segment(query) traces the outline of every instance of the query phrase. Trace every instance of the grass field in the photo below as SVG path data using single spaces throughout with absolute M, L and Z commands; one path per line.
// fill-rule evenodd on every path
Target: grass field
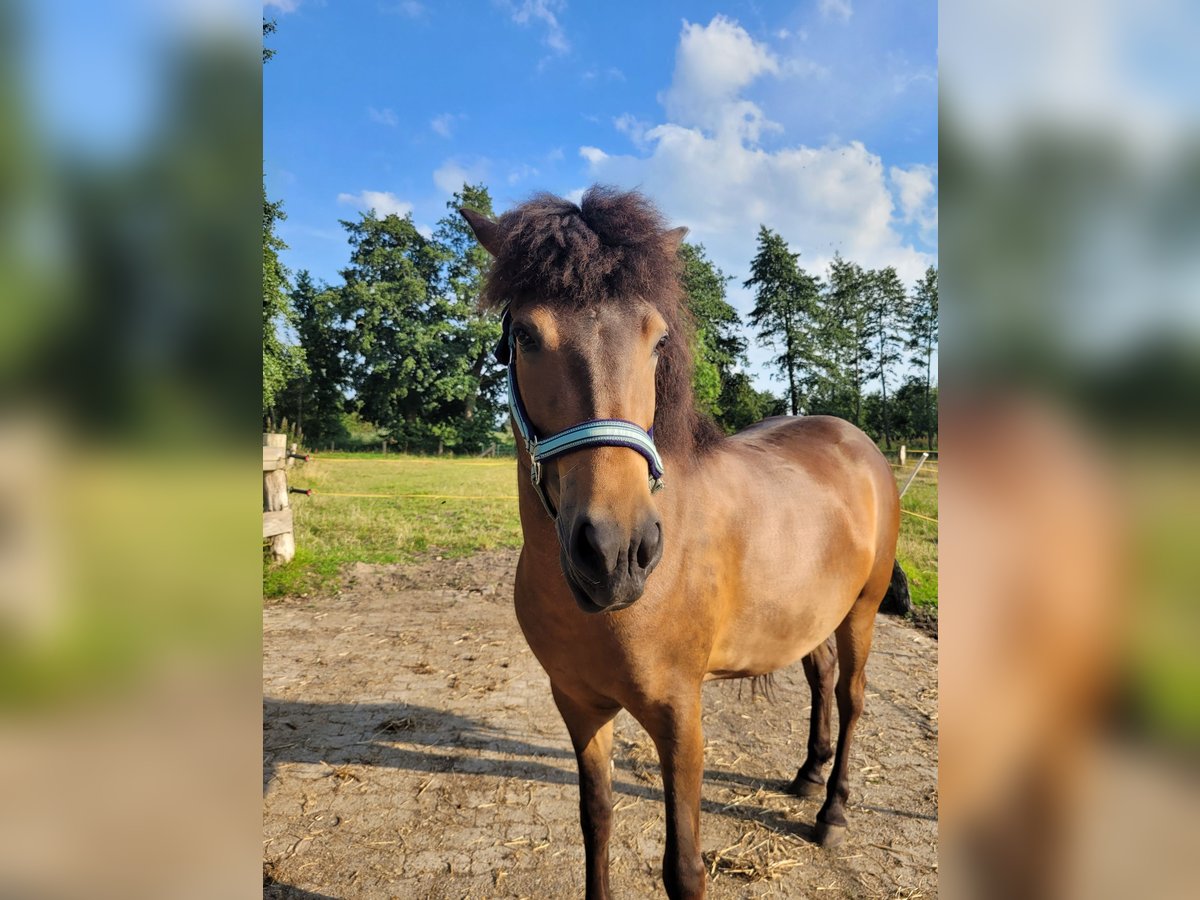
M 938 517 L 938 485 L 935 467 L 927 463 L 909 488 L 901 502 L 902 509 L 919 515 L 902 514 L 901 518 L 897 557 L 908 578 L 913 604 L 936 608 L 938 601 L 938 525 L 935 521 Z M 912 471 L 912 463 L 903 471 L 896 469 L 898 486 L 902 486 Z
M 516 497 L 516 466 L 512 460 L 449 460 L 374 454 L 330 454 L 292 468 L 288 485 L 315 489 L 315 496 L 293 496 L 297 551 L 294 561 L 284 566 L 264 566 L 264 594 L 270 596 L 305 593 L 332 585 L 344 565 L 360 561 L 375 564 L 408 562 L 422 555 L 463 556 L 480 550 L 521 546 L 521 536 Z
M 297 549 L 295 560 L 286 566 L 264 566 L 264 594 L 269 597 L 301 594 L 333 587 L 343 566 L 357 562 L 380 564 L 409 562 L 421 556 L 461 557 L 480 550 L 521 546 L 521 534 L 516 502 L 517 474 L 514 460 L 457 460 L 375 454 L 332 453 L 296 466 L 289 473 L 289 485 L 316 489 L 313 496 L 293 496 Z M 909 578 L 914 604 L 937 607 L 937 523 L 903 514 L 898 556 Z M 937 519 L 937 473 L 923 469 L 903 500 L 902 507 L 932 519 Z

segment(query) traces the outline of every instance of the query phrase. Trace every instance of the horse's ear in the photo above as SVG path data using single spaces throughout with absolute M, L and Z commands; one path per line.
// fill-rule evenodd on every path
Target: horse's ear
M 503 235 L 499 225 L 478 212 L 466 207 L 459 209 L 460 213 L 470 226 L 478 242 L 494 257 L 498 255 L 503 242 Z
M 662 237 L 665 245 L 670 252 L 677 252 L 690 230 L 686 227 L 682 226 L 664 232 Z

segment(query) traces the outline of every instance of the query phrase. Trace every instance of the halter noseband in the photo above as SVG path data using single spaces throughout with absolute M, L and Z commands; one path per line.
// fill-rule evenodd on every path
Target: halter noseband
M 656 493 L 664 487 L 662 462 L 653 440 L 653 425 L 649 432 L 634 423 L 623 419 L 594 419 L 585 421 L 546 437 L 539 437 L 528 417 L 519 393 L 516 372 L 516 351 L 509 312 L 505 310 L 503 320 L 504 334 L 496 348 L 497 359 L 507 364 L 507 378 L 511 416 L 525 444 L 532 461 L 530 476 L 532 484 L 548 515 L 554 520 L 557 515 L 542 483 L 542 467 L 544 463 L 567 453 L 591 446 L 624 447 L 635 451 L 646 459 L 651 493 Z

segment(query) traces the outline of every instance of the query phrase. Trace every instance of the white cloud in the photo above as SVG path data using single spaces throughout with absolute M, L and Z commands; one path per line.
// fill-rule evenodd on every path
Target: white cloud
M 299 5 L 300 0 L 264 0 L 264 7 L 269 8 L 273 8 L 284 14 L 295 12 Z
M 411 18 L 420 18 L 426 11 L 425 6 L 416 0 L 405 0 L 395 6 L 395 11 Z
M 911 221 L 925 208 L 935 191 L 934 179 L 935 173 L 933 167 L 922 165 L 914 165 L 907 169 L 894 166 L 890 169 L 889 175 L 897 190 L 897 194 L 904 220 Z
M 764 130 L 778 130 L 780 126 L 767 120 L 757 105 L 740 97 L 741 91 L 763 74 L 780 74 L 780 62 L 765 45 L 756 42 L 734 20 L 718 15 L 706 26 L 685 22 L 676 56 L 676 62 L 671 86 L 659 95 L 669 121 L 679 125 L 704 129 L 723 138 L 756 140 Z
M 374 107 L 368 107 L 368 116 L 374 122 L 391 127 L 397 127 L 398 123 L 398 118 L 394 110 L 390 108 L 378 109 Z
M 625 113 L 613 120 L 614 127 L 620 132 L 627 135 L 636 147 L 643 150 L 646 145 L 645 136 L 648 130 L 652 127 L 651 123 L 641 120 L 631 114 Z
M 480 158 L 469 164 L 454 159 L 446 160 L 433 174 L 433 179 L 437 187 L 447 195 L 461 190 L 464 184 L 475 184 L 486 181 L 490 167 L 488 160 Z
M 938 213 L 936 200 L 937 188 L 937 173 L 935 167 L 917 164 L 905 169 L 894 166 L 889 169 L 889 177 L 895 191 L 903 221 L 907 223 L 914 223 L 919 226 L 921 239 L 932 245 L 937 245 Z
M 609 158 L 607 154 L 598 148 L 591 146 L 582 146 L 579 150 L 579 155 L 590 163 L 594 167 L 601 164 Z
M 819 0 L 818 8 L 823 18 L 828 19 L 838 18 L 843 22 L 848 22 L 853 14 L 853 10 L 851 0 Z
M 446 112 L 433 118 L 430 123 L 430 127 L 435 133 L 444 138 L 448 139 L 453 136 L 453 131 L 456 121 L 465 118 L 464 116 Z
M 917 280 L 934 256 L 915 247 L 902 235 L 905 215 L 924 225 L 937 199 L 933 170 L 914 166 L 890 177 L 882 159 L 858 141 L 840 141 L 817 147 L 791 145 L 767 152 L 755 143 L 766 116 L 740 94 L 758 77 L 787 75 L 787 67 L 731 20 L 718 16 L 707 26 L 683 25 L 672 85 L 660 95 L 667 121 L 643 131 L 646 151 L 619 155 L 591 145 L 578 149 L 593 180 L 645 190 L 677 224 L 691 227 L 693 238 L 705 244 L 716 263 L 740 282 L 754 253 L 755 238 L 760 223 L 778 231 L 800 255 L 807 270 L 822 273 L 835 251 L 868 267 L 895 266 L 906 283 Z M 730 295 L 745 308 L 749 297 L 739 287 Z M 632 117 L 617 125 L 628 134 L 634 129 Z
M 541 23 L 546 29 L 542 40 L 551 50 L 560 55 L 569 52 L 570 44 L 565 35 L 557 16 L 565 7 L 565 0 L 524 0 L 518 5 L 510 2 L 508 6 L 512 20 L 519 25 L 526 26 L 535 23 Z
M 337 198 L 338 204 L 351 205 L 362 211 L 374 210 L 378 216 L 396 215 L 402 217 L 406 216 L 412 212 L 413 208 L 412 204 L 397 197 L 393 192 L 364 190 L 357 194 L 340 193 Z

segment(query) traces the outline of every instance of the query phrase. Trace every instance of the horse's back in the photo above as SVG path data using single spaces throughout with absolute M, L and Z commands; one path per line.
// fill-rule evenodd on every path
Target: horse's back
M 816 459 L 838 455 L 864 462 L 877 461 L 886 465 L 886 461 L 871 438 L 855 425 L 841 418 L 823 415 L 806 416 L 777 416 L 764 419 L 732 436 L 729 441 L 749 447 L 759 448 L 788 456 L 802 456 Z

